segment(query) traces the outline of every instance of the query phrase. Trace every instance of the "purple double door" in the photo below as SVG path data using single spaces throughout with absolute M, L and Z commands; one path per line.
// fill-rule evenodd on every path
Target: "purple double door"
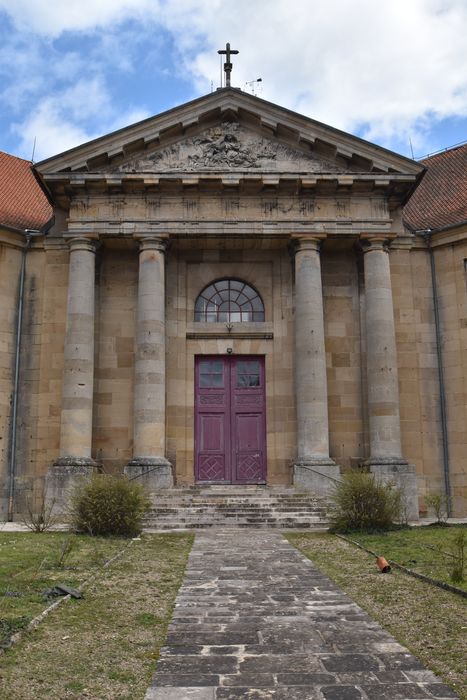
M 260 356 L 198 356 L 195 360 L 195 477 L 198 482 L 242 484 L 260 484 L 266 482 L 266 446 L 264 357 Z

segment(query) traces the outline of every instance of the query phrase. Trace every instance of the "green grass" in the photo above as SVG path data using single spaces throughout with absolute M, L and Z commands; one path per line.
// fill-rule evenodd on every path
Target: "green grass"
M 464 581 L 452 581 L 450 577 L 454 560 L 451 555 L 454 537 L 465 528 L 457 527 L 415 527 L 408 530 L 395 531 L 377 535 L 355 534 L 348 536 L 367 548 L 410 569 L 430 577 L 450 584 L 467 591 L 467 565 Z
M 0 646 L 7 644 L 11 634 L 24 627 L 49 604 L 42 594 L 44 590 L 60 583 L 77 588 L 119 550 L 125 546 L 126 541 L 120 538 L 93 538 L 64 533 L 0 533 Z
M 41 625 L 0 657 L 0 693 L 2 700 L 79 700 L 86 698 L 105 700 L 142 700 L 151 679 L 160 647 L 164 641 L 176 594 L 180 585 L 193 539 L 193 535 L 178 533 L 157 535 L 146 534 L 132 544 L 84 590 L 84 599 L 67 601 L 49 615 Z M 47 547 L 44 539 L 42 553 L 29 559 L 35 567 Z M 83 550 L 89 545 L 91 559 L 94 539 L 84 537 Z M 41 542 L 44 535 L 26 535 L 32 543 Z M 24 542 L 20 545 L 17 534 L 6 539 L 17 542 L 13 546 L 26 548 Z M 80 568 L 78 572 L 71 570 L 69 574 L 78 576 L 85 570 Z M 107 539 L 103 542 L 113 548 L 115 541 Z M 120 549 L 126 542 L 120 539 L 115 542 Z M 71 578 L 69 584 L 77 582 Z
M 402 644 L 418 657 L 426 666 L 437 674 L 456 691 L 462 700 L 467 700 L 467 690 L 465 680 L 465 660 L 467 656 L 466 615 L 467 606 L 465 599 L 453 593 L 448 592 L 411 577 L 395 569 L 389 574 L 381 574 L 376 566 L 374 557 L 333 535 L 308 533 L 287 534 L 288 539 L 317 565 L 321 570 L 338 584 L 349 596 L 392 634 Z M 391 533 L 403 537 L 409 535 L 409 530 Z M 375 538 L 369 548 L 377 549 Z M 384 549 L 383 553 L 388 559 L 388 551 Z

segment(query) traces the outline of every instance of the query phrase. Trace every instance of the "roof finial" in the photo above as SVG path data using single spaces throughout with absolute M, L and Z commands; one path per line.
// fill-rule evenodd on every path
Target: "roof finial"
M 232 70 L 232 64 L 230 58 L 232 54 L 237 54 L 240 52 L 237 50 L 230 50 L 230 43 L 226 43 L 226 50 L 218 50 L 218 54 L 226 56 L 226 62 L 224 63 L 225 81 L 225 87 L 231 87 L 230 75 Z

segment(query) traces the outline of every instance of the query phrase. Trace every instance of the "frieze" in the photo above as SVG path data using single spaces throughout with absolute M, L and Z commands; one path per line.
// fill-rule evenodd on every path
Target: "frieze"
M 81 201 L 75 198 L 70 207 L 69 220 L 74 221 L 87 221 L 92 222 L 153 221 L 163 223 L 168 221 L 197 222 L 215 221 L 219 222 L 264 221 L 272 222 L 291 221 L 309 223 L 313 221 L 390 221 L 390 212 L 380 196 L 366 197 L 341 197 L 337 200 L 331 197 L 316 197 L 311 193 L 283 195 L 272 194 L 239 196 L 227 193 L 222 196 L 216 196 L 185 192 L 182 196 L 154 195 L 150 197 L 127 196 L 123 199 L 114 200 L 113 196 L 96 198 L 92 201 Z
M 128 173 L 147 172 L 226 170 L 257 170 L 274 171 L 342 173 L 344 170 L 331 161 L 310 155 L 279 142 L 264 137 L 243 127 L 237 123 L 225 122 L 217 126 L 212 127 L 200 134 L 160 149 L 152 153 L 137 157 L 114 168 L 112 172 L 124 172 Z

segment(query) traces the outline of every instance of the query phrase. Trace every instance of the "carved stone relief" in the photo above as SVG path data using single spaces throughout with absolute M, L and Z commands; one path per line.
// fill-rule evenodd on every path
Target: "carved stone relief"
M 235 123 L 226 122 L 210 128 L 201 134 L 148 154 L 134 158 L 115 168 L 115 172 L 149 172 L 223 170 L 247 170 L 309 172 L 343 172 L 335 163 L 305 153 L 259 135 Z

